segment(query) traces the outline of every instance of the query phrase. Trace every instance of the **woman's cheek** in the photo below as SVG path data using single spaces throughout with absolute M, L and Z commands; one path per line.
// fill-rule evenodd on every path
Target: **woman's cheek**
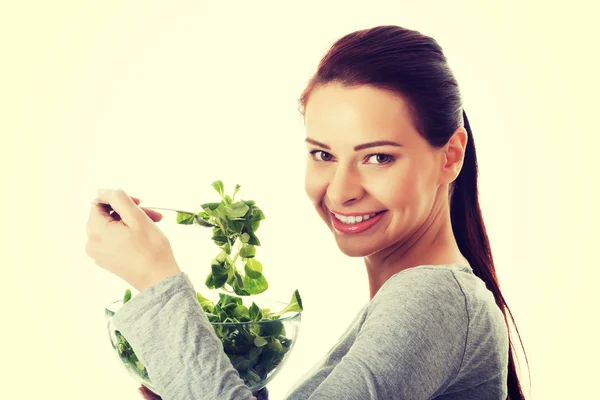
M 419 204 L 419 195 L 420 191 L 417 183 L 414 177 L 408 174 L 406 175 L 396 176 L 393 184 L 385 185 L 381 192 L 386 194 L 385 199 L 382 199 L 384 203 L 389 209 L 401 211 L 413 208 L 415 204 Z
M 306 169 L 305 182 L 305 191 L 310 200 L 316 205 L 321 203 L 325 193 L 327 185 L 326 184 L 326 179 L 324 179 L 324 174 L 319 174 L 314 168 L 309 165 Z

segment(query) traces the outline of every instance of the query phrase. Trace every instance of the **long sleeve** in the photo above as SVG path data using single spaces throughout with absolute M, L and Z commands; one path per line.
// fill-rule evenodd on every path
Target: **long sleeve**
M 195 289 L 184 271 L 166 278 L 136 295 L 114 315 L 114 325 L 128 340 L 140 360 L 146 367 L 151 380 L 164 400 L 217 399 L 221 400 L 230 399 L 242 400 L 255 398 L 234 369 L 208 319 L 198 302 Z
M 288 393 L 287 400 L 374 399 L 441 399 L 445 400 L 468 399 L 505 399 L 508 356 L 508 338 L 502 314 L 484 283 L 465 269 L 422 266 L 403 271 L 390 278 L 360 313 L 339 341 L 317 366 Z M 195 291 L 186 274 L 182 272 L 165 279 L 135 296 L 114 317 L 115 325 L 128 340 L 141 361 L 147 366 L 149 376 L 164 400 L 245 400 L 254 398 L 229 361 L 218 338 L 197 300 Z
M 440 395 L 458 375 L 465 352 L 469 322 L 466 300 L 451 271 L 430 271 L 423 268 L 399 273 L 386 283 L 372 301 L 349 349 L 344 349 L 339 362 L 317 388 L 307 388 L 308 399 L 358 399 L 430 399 Z M 302 397 L 298 391 L 293 396 Z
M 505 400 L 507 393 L 508 338 L 505 322 L 492 294 L 468 266 L 451 265 L 447 266 L 421 266 L 402 271 L 388 280 L 353 322 L 334 347 L 309 374 L 288 393 L 289 399 L 309 399 L 314 400 L 337 399 L 459 400 L 473 399 L 482 400 Z

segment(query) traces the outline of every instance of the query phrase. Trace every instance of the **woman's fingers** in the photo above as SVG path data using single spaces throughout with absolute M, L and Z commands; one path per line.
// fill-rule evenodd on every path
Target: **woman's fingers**
M 163 216 L 160 212 L 142 207 L 140 207 L 148 216 L 151 220 L 155 222 L 160 222 L 158 221 L 162 220 Z
M 162 400 L 161 397 L 160 397 L 149 390 L 144 386 L 141 386 L 138 390 L 142 396 L 144 398 L 148 400 Z
M 121 220 L 129 227 L 140 227 L 149 221 L 145 214 L 137 205 L 139 202 L 139 198 L 137 203 L 121 189 L 115 190 L 98 190 L 98 200 L 105 203 L 109 204 L 112 209 L 119 215 Z
M 108 191 L 100 191 L 98 198 L 102 201 L 108 203 L 115 212 L 103 210 L 101 212 L 105 218 L 109 218 L 121 221 L 122 217 L 117 211 L 118 209 L 122 210 L 127 208 L 129 224 L 126 220 L 125 222 L 128 226 L 134 219 L 139 218 L 141 213 L 133 208 L 139 208 L 154 222 L 159 222 L 164 217 L 160 212 L 139 206 L 141 202 L 139 198 L 132 196 L 128 196 L 131 201 L 127 201 L 122 190 L 112 191 Z M 133 207 L 133 205 L 137 206 L 139 207 Z
M 146 213 L 151 220 L 155 222 L 159 222 L 163 217 L 163 215 L 159 212 L 141 206 L 140 208 Z M 139 206 L 141 202 L 142 201 L 138 198 L 133 196 L 129 196 L 135 204 Z

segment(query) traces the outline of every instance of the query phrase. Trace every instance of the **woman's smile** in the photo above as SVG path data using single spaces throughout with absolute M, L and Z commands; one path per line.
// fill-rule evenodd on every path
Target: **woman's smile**
M 378 212 L 346 216 L 338 213 L 330 212 L 330 218 L 333 226 L 336 231 L 343 234 L 358 234 L 366 231 L 376 225 L 382 218 L 386 211 L 382 211 Z

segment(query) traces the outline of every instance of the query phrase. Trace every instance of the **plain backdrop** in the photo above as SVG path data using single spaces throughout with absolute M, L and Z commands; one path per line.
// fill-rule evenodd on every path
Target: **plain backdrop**
M 239 182 L 242 198 L 255 200 L 267 216 L 258 233 L 263 244 L 257 253 L 271 286 L 268 297 L 285 301 L 298 288 L 306 305 L 299 340 L 287 366 L 269 386 L 273 399 L 282 399 L 289 387 L 326 353 L 369 297 L 363 260 L 343 256 L 305 195 L 303 185 L 306 150 L 297 99 L 325 51 L 337 39 L 352 31 L 384 24 L 401 25 L 434 37 L 443 47 L 462 90 L 465 108 L 471 121 L 479 159 L 481 203 L 503 291 L 517 321 L 529 360 L 531 388 L 524 358 L 520 357 L 522 378 L 530 399 L 587 399 L 597 392 L 598 366 L 598 206 L 598 89 L 597 29 L 592 1 L 333 1 L 90 1 L 4 1 L 0 7 L 0 156 L 2 180 L 1 269 L 2 322 L 0 356 L 0 397 L 8 399 L 137 399 L 137 386 L 122 368 L 109 343 L 104 320 L 104 305 L 121 297 L 128 284 L 96 266 L 84 253 L 86 216 L 98 188 L 122 188 L 148 205 L 187 208 L 218 199 L 210 184 L 220 178 L 229 192 Z M 200 291 L 216 249 L 205 229 L 176 225 L 170 213 L 160 225 L 171 240 L 178 261 Z

